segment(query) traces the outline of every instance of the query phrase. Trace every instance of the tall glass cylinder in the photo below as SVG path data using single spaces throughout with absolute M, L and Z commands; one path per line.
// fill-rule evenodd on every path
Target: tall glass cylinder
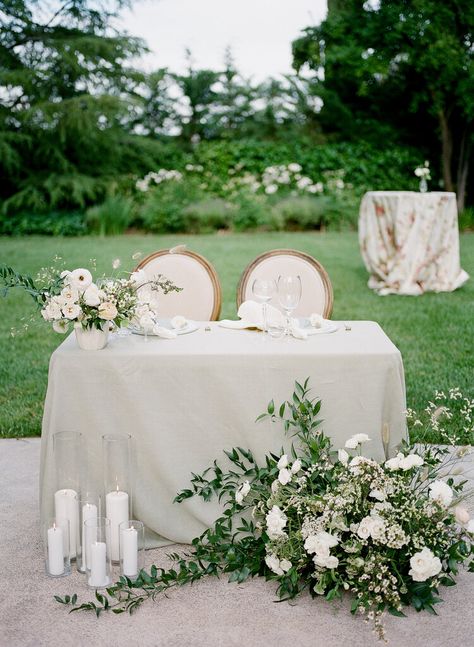
M 84 551 L 86 555 L 86 573 L 88 586 L 95 588 L 106 588 L 112 583 L 112 575 L 111 554 L 110 552 L 111 544 L 110 540 L 111 536 L 110 530 L 111 524 L 109 519 L 102 517 L 92 518 L 84 520 L 85 537 L 84 542 Z
M 144 533 L 145 528 L 143 522 L 136 520 L 123 521 L 120 525 L 120 569 L 121 575 L 128 577 L 135 580 L 144 567 L 145 536 Z
M 83 448 L 82 433 L 74 431 L 64 431 L 53 434 L 53 448 L 56 478 L 56 484 L 54 498 L 55 516 L 58 521 L 67 520 L 69 524 L 69 552 L 71 559 L 76 559 L 77 546 L 80 541 L 79 510 L 79 502 L 81 491 L 81 478 L 83 467 Z
M 111 554 L 113 563 L 119 563 L 120 558 L 119 541 L 119 527 L 121 523 L 130 519 L 132 506 L 132 486 L 133 482 L 132 473 L 132 437 L 128 434 L 108 434 L 103 436 L 103 464 L 106 516 L 111 522 Z
M 59 519 L 53 518 L 45 521 L 43 525 L 43 541 L 45 553 L 45 566 L 46 574 L 51 577 L 61 577 L 71 574 L 69 548 L 69 521 L 65 519 Z

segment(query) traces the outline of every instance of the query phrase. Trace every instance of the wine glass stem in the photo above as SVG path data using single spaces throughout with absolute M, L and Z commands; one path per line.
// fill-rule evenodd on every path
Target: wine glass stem
M 290 335 L 291 333 L 291 309 L 285 309 L 286 319 L 286 326 L 285 333 L 286 335 Z
M 265 335 L 268 331 L 267 314 L 267 303 L 263 301 L 262 308 L 263 327 L 263 331 Z

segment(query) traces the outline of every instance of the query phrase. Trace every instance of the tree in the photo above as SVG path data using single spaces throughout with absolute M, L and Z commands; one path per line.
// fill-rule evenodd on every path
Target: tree
M 320 81 L 322 99 L 326 103 L 321 115 L 322 123 L 344 133 L 351 127 L 361 133 L 360 125 L 369 118 L 371 125 L 380 123 L 398 132 L 401 138 L 430 150 L 433 131 L 437 133 L 439 143 L 438 154 L 446 191 L 457 190 L 459 209 L 464 207 L 472 148 L 474 116 L 472 98 L 474 87 L 474 3 L 470 0 L 384 0 L 368 2 L 361 0 L 347 0 L 343 2 L 333 2 L 327 18 L 320 26 L 309 28 L 293 44 L 294 63 L 297 69 L 306 65 L 319 74 L 324 70 L 324 80 Z
M 98 176 L 113 175 L 119 165 L 125 132 L 123 125 L 129 119 L 130 102 L 136 87 L 143 79 L 143 75 L 125 66 L 126 59 L 143 53 L 145 47 L 143 41 L 115 32 L 110 22 L 124 2 L 120 0 L 67 0 L 49 5 L 31 0 L 0 0 L 0 170 L 1 182 L 0 197 L 5 199 L 4 208 L 43 210 L 48 207 L 79 206 L 95 199 L 104 192 L 105 182 Z

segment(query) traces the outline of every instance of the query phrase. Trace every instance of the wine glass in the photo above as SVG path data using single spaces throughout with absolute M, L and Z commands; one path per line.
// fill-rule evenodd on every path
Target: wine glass
M 272 298 L 276 290 L 276 285 L 274 280 L 262 279 L 258 278 L 253 281 L 252 288 L 252 292 L 254 296 L 262 305 L 263 331 L 268 332 L 267 317 L 267 304 Z
M 301 299 L 302 290 L 301 279 L 299 275 L 295 276 L 287 276 L 279 276 L 277 283 L 278 295 L 278 299 L 280 304 L 284 310 L 286 315 L 286 322 L 285 335 L 291 335 L 291 312 L 296 309 Z

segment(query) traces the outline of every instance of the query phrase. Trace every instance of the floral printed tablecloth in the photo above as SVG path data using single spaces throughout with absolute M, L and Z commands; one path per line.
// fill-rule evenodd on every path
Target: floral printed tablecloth
M 420 295 L 427 291 L 442 292 L 455 290 L 466 282 L 470 276 L 460 266 L 458 221 L 455 193 L 433 192 L 426 193 L 387 191 L 367 192 L 362 199 L 359 218 L 359 238 L 361 253 L 366 267 L 370 274 L 368 286 L 381 294 Z

